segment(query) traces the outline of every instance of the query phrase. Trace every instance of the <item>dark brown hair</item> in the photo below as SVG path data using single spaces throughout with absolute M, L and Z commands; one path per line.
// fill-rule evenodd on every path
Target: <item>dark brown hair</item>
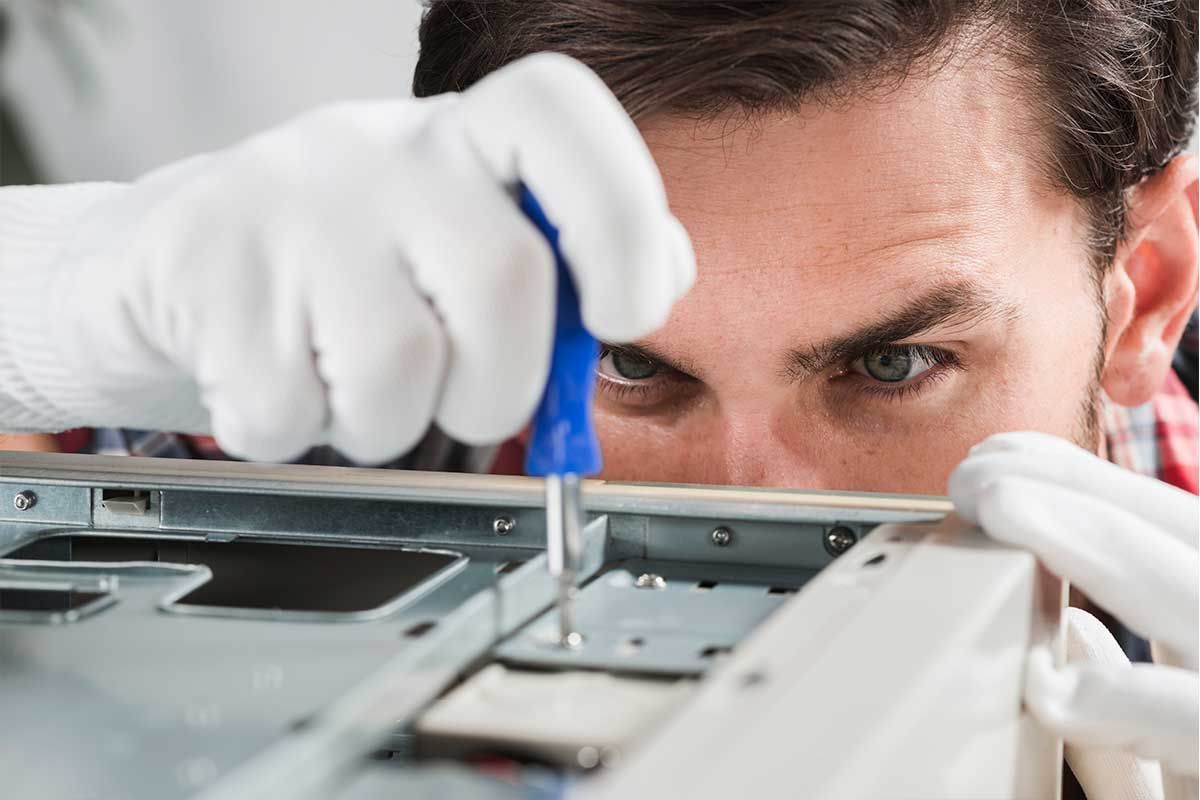
M 532 52 L 555 51 L 578 58 L 599 74 L 635 119 L 663 112 L 713 114 L 735 109 L 748 115 L 844 98 L 865 87 L 894 82 L 970 37 L 1016 66 L 1031 92 L 1034 117 L 1043 123 L 1051 180 L 1083 201 L 1092 221 L 1090 244 L 1101 265 L 1108 265 L 1125 228 L 1125 191 L 1164 165 L 1188 144 L 1196 115 L 1197 9 L 1193 3 L 1170 0 L 765 0 L 737 2 L 693 2 L 689 0 L 431 0 L 420 27 L 420 54 L 412 86 L 417 97 L 463 89 L 508 62 Z

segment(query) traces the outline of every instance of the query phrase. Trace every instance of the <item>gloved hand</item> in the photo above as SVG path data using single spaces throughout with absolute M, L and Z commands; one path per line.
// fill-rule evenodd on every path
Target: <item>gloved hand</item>
M 1043 724 L 1074 746 L 1126 751 L 1161 761 L 1168 797 L 1195 797 L 1200 721 L 1200 683 L 1196 672 L 1200 627 L 1200 559 L 1197 548 L 1199 503 L 1196 497 L 1161 482 L 1117 467 L 1061 439 L 1038 433 L 1012 433 L 993 436 L 974 448 L 949 479 L 949 493 L 960 515 L 983 528 L 992 538 L 1031 550 L 1048 569 L 1067 580 L 1136 633 L 1151 640 L 1156 665 L 1075 663 L 1056 669 L 1049 651 L 1037 650 L 1029 658 L 1025 690 L 1026 705 Z M 1095 639 L 1098 626 L 1072 617 L 1073 631 Z M 1108 650 L 1117 647 L 1108 635 Z M 1086 789 L 1088 776 L 1078 775 Z
M 521 213 L 511 191 L 524 180 L 561 231 L 561 247 L 572 268 L 586 325 L 600 339 L 631 340 L 657 328 L 695 277 L 689 237 L 669 211 L 661 179 L 638 131 L 600 79 L 565 56 L 537 55 L 512 63 L 462 94 L 418 100 L 348 103 L 321 108 L 230 148 L 163 168 L 118 191 L 87 213 L 54 266 L 49 314 L 64 371 L 95 393 L 78 423 L 207 432 L 231 453 L 263 460 L 287 460 L 314 444 L 329 443 L 357 461 L 379 461 L 408 450 L 434 421 L 451 436 L 471 444 L 499 441 L 517 431 L 530 419 L 547 375 L 554 317 L 555 273 L 550 248 Z

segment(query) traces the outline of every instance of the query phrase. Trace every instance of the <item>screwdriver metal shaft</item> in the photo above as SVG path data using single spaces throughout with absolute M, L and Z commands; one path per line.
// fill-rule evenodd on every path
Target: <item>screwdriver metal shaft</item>
M 583 642 L 575 618 L 576 585 L 582 548 L 582 530 L 583 518 L 580 483 L 576 474 L 546 476 L 547 554 L 549 572 L 557 581 L 557 602 L 559 617 L 559 634 L 560 644 L 567 647 L 576 647 Z

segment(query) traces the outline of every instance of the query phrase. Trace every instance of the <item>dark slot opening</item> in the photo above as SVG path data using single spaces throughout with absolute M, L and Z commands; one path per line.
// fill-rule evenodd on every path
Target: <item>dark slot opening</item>
M 778 595 L 791 594 L 797 591 L 796 587 L 773 586 L 768 589 L 768 595 Z
M 11 558 L 44 558 L 48 548 L 57 552 L 59 560 L 111 562 L 124 561 L 150 561 L 207 565 L 213 573 L 212 579 L 176 602 L 187 605 L 306 611 L 350 612 L 374 609 L 406 591 L 455 560 L 454 555 L 386 549 L 341 547 L 241 541 L 223 542 L 201 542 L 147 538 L 88 536 L 63 536 L 35 542 L 7 555 Z M 59 539 L 69 542 L 65 555 Z
M 103 593 L 81 591 L 14 588 L 0 588 L 0 611 L 31 611 L 64 612 L 80 608 L 95 600 L 104 597 Z
M 717 581 L 706 580 L 702 580 L 697 582 L 695 588 L 699 590 L 710 590 L 719 585 Z
M 703 658 L 713 658 L 719 655 L 726 654 L 732 652 L 732 648 L 725 646 L 710 646 L 701 651 L 700 656 Z
M 863 563 L 862 567 L 874 567 L 884 562 L 886 558 L 885 554 L 881 553 L 872 557 Z
M 417 638 L 423 635 L 435 627 L 436 622 L 432 621 L 424 621 L 410 627 L 404 632 L 404 636 L 411 638 Z

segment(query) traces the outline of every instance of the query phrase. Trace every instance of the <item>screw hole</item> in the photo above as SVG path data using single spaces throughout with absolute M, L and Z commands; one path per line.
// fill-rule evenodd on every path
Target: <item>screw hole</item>
M 297 732 L 309 729 L 313 724 L 315 715 L 308 715 L 292 720 L 287 726 L 287 730 L 291 732 Z
M 430 621 L 425 621 L 416 624 L 405 630 L 403 635 L 407 638 L 419 638 L 425 634 L 436 626 L 436 622 Z
M 754 688 L 766 682 L 766 675 L 762 672 L 757 670 L 753 670 L 742 675 L 741 680 L 741 684 L 743 688 Z
M 723 655 L 732 652 L 731 648 L 726 646 L 708 646 L 699 653 L 701 658 L 709 659 L 714 658 L 719 655 Z
M 617 647 L 617 651 L 618 655 L 629 658 L 638 655 L 644 644 L 644 639 L 640 637 L 634 637 L 623 641 Z

